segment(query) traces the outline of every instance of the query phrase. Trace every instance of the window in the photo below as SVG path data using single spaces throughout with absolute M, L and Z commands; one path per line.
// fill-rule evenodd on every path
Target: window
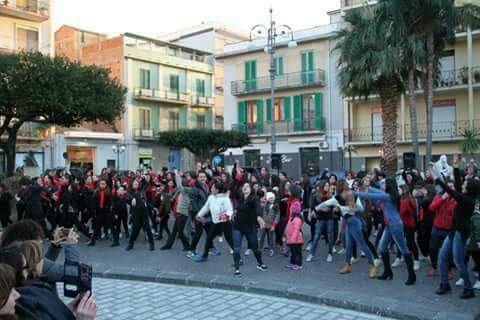
M 248 101 L 247 104 L 247 124 L 255 124 L 257 121 L 257 102 L 255 101 Z
M 143 89 L 151 89 L 150 84 L 150 70 L 144 69 L 140 69 L 140 87 Z
M 107 159 L 107 167 L 112 168 L 110 169 L 115 169 L 116 167 L 116 160 L 111 159 Z
M 456 137 L 456 102 L 454 98 L 450 100 L 435 100 L 433 103 L 433 120 L 432 133 L 433 137 Z
M 371 116 L 372 118 L 372 137 L 374 141 L 378 141 L 382 139 L 383 135 L 383 122 L 381 110 L 380 112 L 374 111 Z
M 282 102 L 283 99 L 281 98 L 276 98 L 275 100 L 274 117 L 274 121 L 278 122 L 281 121 L 285 120 L 284 117 L 284 112 Z
M 302 113 L 303 117 L 303 126 L 305 130 L 313 129 L 314 127 L 314 96 L 312 95 L 304 95 L 302 99 L 303 105 L 303 109 Z
M 168 50 L 168 54 L 171 56 L 177 56 L 178 54 L 178 50 L 175 48 L 169 47 Z
M 140 129 L 143 130 L 149 130 L 151 129 L 150 116 L 150 110 L 148 109 L 139 109 L 140 117 Z
M 284 73 L 283 57 L 281 56 L 274 58 L 275 70 L 275 75 L 278 76 L 282 76 Z
M 197 96 L 204 97 L 205 97 L 205 80 L 201 79 L 196 79 L 196 90 Z
M 18 50 L 35 51 L 39 49 L 39 35 L 37 30 L 30 29 L 26 28 L 17 28 L 17 46 L 16 46 Z
M 248 150 L 244 151 L 244 156 L 245 166 L 247 167 L 254 168 L 258 168 L 261 166 L 260 159 L 260 150 Z
M 301 55 L 302 77 L 302 81 L 305 85 L 309 83 L 314 82 L 314 52 L 312 51 L 306 51 L 308 52 L 303 52 Z
M 175 92 L 179 92 L 179 76 L 177 75 L 170 75 L 170 90 Z
M 250 91 L 254 91 L 256 88 L 256 62 L 255 60 L 251 60 L 249 61 L 245 61 L 245 89 L 247 92 Z
M 441 57 L 440 60 L 440 81 L 444 83 L 441 85 L 455 85 L 456 78 L 455 73 L 455 56 L 454 51 L 445 51 Z M 467 82 L 468 80 L 468 72 L 467 74 Z M 462 77 L 463 73 L 460 77 L 461 79 Z
M 169 130 L 171 131 L 178 130 L 180 127 L 180 116 L 178 112 L 171 111 L 167 114 L 169 115 L 168 120 L 169 118 Z
M 196 118 L 196 128 L 202 128 L 200 129 L 206 128 L 206 116 L 204 115 L 197 115 Z

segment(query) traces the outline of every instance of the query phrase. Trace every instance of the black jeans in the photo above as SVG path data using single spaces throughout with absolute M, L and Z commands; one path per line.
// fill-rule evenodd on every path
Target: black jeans
M 101 238 L 101 234 L 102 228 L 104 228 L 104 232 L 107 233 L 109 228 L 108 224 L 111 220 L 111 213 L 109 209 L 107 208 L 102 209 L 98 208 L 95 213 L 93 220 L 94 236 L 97 240 Z
M 233 227 L 233 247 L 234 253 L 233 255 L 235 268 L 238 269 L 239 267 L 241 258 L 240 253 L 242 241 L 244 236 L 247 240 L 248 248 L 252 250 L 254 254 L 258 264 L 263 265 L 261 253 L 258 247 L 258 242 L 256 228 L 249 232 L 243 232 Z
M 172 232 L 169 237 L 167 242 L 164 247 L 170 248 L 173 246 L 177 233 L 183 245 L 184 250 L 189 250 L 190 246 L 188 239 L 184 233 L 184 229 L 188 219 L 188 217 L 180 214 L 176 217 Z
M 149 222 L 149 218 L 146 214 L 142 215 L 138 214 L 140 215 L 133 216 L 133 225 L 132 232 L 131 236 L 129 240 L 129 244 L 133 246 L 133 245 L 137 238 L 141 229 L 147 234 L 148 239 L 149 243 L 153 245 L 154 241 Z
M 283 219 L 280 219 L 280 221 L 278 225 L 275 230 L 275 243 L 280 246 L 284 245 L 283 244 L 283 235 L 285 231 L 286 226 L 288 221 L 284 221 Z
M 204 250 L 203 254 L 203 258 L 207 258 L 209 253 L 210 248 L 213 248 L 213 241 L 216 236 L 219 236 L 223 234 L 227 242 L 230 246 L 232 249 L 233 247 L 232 230 L 232 226 L 231 222 L 219 222 L 221 223 L 214 224 L 209 228 L 206 241 L 205 242 Z
M 196 251 L 197 246 L 200 239 L 204 229 L 207 236 L 212 225 L 211 223 L 207 223 L 203 224 L 195 220 L 195 226 L 194 231 L 191 242 L 190 249 L 192 251 Z
M 302 256 L 302 244 L 289 244 L 290 252 L 291 256 L 290 257 L 290 264 L 301 266 L 302 266 L 303 261 Z

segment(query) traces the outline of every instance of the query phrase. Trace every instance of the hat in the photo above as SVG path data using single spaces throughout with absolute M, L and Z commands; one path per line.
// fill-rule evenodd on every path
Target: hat
M 266 197 L 267 201 L 271 201 L 271 202 L 275 201 L 275 194 L 271 192 L 267 192 Z

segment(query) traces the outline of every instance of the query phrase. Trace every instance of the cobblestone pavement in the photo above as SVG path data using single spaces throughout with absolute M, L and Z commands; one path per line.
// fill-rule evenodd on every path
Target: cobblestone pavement
M 98 309 L 97 320 L 113 319 L 120 320 L 126 319 L 130 320 L 143 319 L 187 319 L 191 320 L 198 319 L 240 319 L 244 320 L 271 319 L 280 319 L 284 320 L 293 319 L 311 320 L 316 319 L 327 320 L 331 319 L 340 320 L 374 320 L 387 318 L 346 310 L 325 306 L 305 303 L 279 298 L 238 292 L 183 286 L 169 285 L 147 282 L 94 278 L 93 290 L 97 298 Z

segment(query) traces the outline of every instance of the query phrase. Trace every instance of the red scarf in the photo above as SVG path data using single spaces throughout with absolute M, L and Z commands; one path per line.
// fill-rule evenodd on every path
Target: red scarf
M 100 201 L 99 206 L 102 210 L 104 207 L 105 195 L 103 190 L 101 190 L 100 193 Z

